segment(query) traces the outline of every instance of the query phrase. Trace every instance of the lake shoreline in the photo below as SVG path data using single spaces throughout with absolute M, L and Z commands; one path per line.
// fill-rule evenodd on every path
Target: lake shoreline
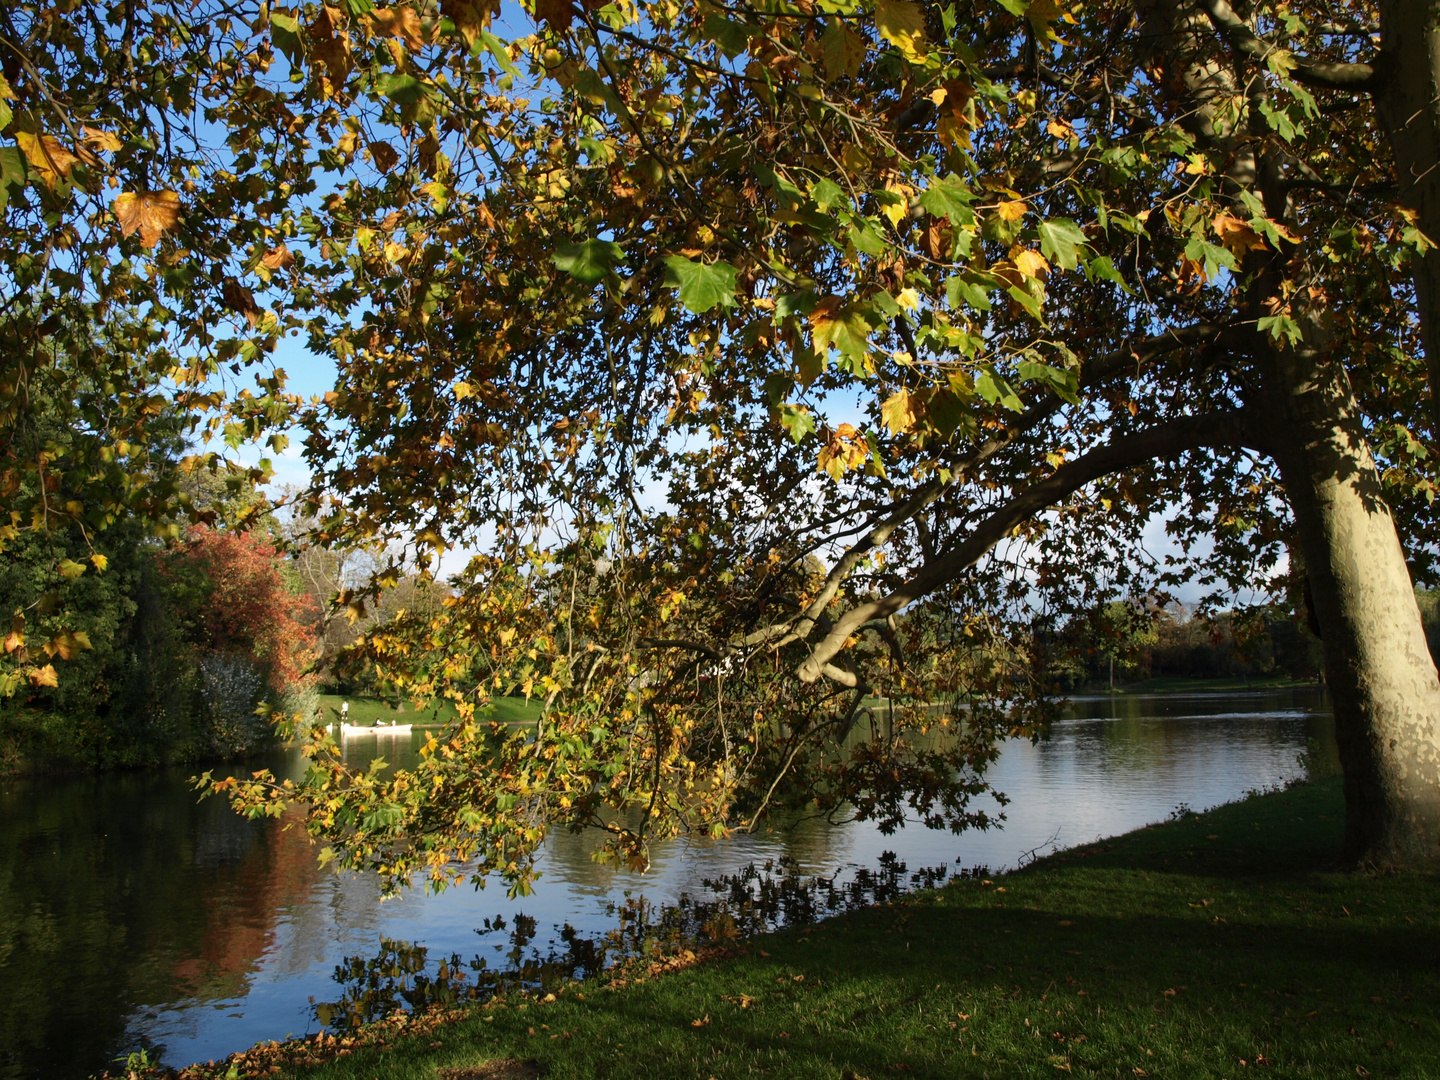
M 1258 796 L 1070 849 L 993 880 L 966 880 L 814 924 L 753 939 L 710 961 L 656 978 L 598 980 L 566 987 L 553 1002 L 517 995 L 466 1010 L 386 1022 L 337 1041 L 274 1044 L 178 1074 L 188 1080 L 257 1075 L 279 1064 L 284 1074 L 328 1080 L 461 1076 L 665 1077 L 766 1075 L 776 1077 L 942 1076 L 1165 1075 L 1224 1078 L 1250 1066 L 1274 1066 L 1277 1075 L 1427 1076 L 1440 1071 L 1440 1023 L 1426 1005 L 1440 989 L 1440 921 L 1435 872 L 1365 875 L 1336 869 L 1344 808 L 1339 782 L 1332 778 Z

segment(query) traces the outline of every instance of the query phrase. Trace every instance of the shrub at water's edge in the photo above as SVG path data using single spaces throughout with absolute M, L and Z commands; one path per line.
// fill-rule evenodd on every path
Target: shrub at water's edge
M 90 550 L 84 536 L 57 531 L 45 541 L 14 548 L 0 571 L 0 610 L 28 611 L 44 605 L 62 605 L 77 644 L 66 657 L 66 676 L 54 685 L 34 684 L 0 702 L 0 773 L 79 771 L 241 757 L 274 745 L 274 731 L 255 711 L 261 703 L 308 715 L 317 713 L 312 677 L 303 674 L 313 649 L 313 617 L 308 598 L 290 589 L 280 571 L 283 559 L 261 531 L 250 533 L 198 527 L 168 549 L 136 527 L 120 526 L 105 534 L 105 572 L 89 572 L 55 590 L 47 574 L 58 548 L 73 547 L 76 562 Z

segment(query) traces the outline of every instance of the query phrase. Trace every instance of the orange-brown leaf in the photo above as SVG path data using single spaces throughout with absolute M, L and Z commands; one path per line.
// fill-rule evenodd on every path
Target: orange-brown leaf
M 42 668 L 32 668 L 27 674 L 33 686 L 41 686 L 58 687 L 58 677 L 55 669 L 52 664 L 47 664 Z
M 113 209 L 121 227 L 122 234 L 127 237 L 139 230 L 142 244 L 149 249 L 155 247 L 163 234 L 173 228 L 179 219 L 180 207 L 179 195 L 173 190 L 147 193 L 124 192 L 114 200 Z
M 388 144 L 377 142 L 368 143 L 368 149 L 377 168 L 384 173 L 389 171 L 399 162 L 399 154 Z
M 255 300 L 252 292 L 233 277 L 225 277 L 222 286 L 222 298 L 229 309 L 244 317 L 252 330 L 258 323 L 262 313 Z
M 413 9 L 405 7 L 378 8 L 368 14 L 367 18 L 372 31 L 381 36 L 401 39 L 413 51 L 419 51 L 425 44 L 420 17 Z
M 271 270 L 277 270 L 287 268 L 295 263 L 295 258 L 286 245 L 282 243 L 275 248 L 265 254 L 261 261 L 262 265 Z
M 570 28 L 574 15 L 574 7 L 570 0 L 536 0 L 535 13 L 537 18 L 558 33 L 564 33 Z
M 1243 260 L 1250 250 L 1264 250 L 1266 245 L 1262 237 L 1248 224 L 1230 215 L 1218 214 L 1213 221 L 1213 227 L 1222 244 L 1235 255 L 1237 259 Z

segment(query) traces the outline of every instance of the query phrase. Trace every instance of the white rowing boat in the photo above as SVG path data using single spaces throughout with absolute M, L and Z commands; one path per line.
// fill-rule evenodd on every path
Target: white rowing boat
M 412 724 L 377 724 L 373 726 L 355 725 L 341 722 L 340 727 L 342 735 L 361 734 L 409 734 L 412 729 Z

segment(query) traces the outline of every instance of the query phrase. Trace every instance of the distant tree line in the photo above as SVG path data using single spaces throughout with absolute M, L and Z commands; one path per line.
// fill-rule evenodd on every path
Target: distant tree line
M 1066 624 L 1060 631 L 1042 636 L 1044 661 L 1048 674 L 1064 690 L 1129 683 L 1157 677 L 1204 678 L 1261 678 L 1284 677 L 1300 681 L 1321 681 L 1324 668 L 1321 642 L 1306 624 L 1282 609 L 1272 606 L 1209 613 L 1192 610 L 1181 604 L 1158 605 L 1142 601 L 1121 601 L 1108 604 Z

